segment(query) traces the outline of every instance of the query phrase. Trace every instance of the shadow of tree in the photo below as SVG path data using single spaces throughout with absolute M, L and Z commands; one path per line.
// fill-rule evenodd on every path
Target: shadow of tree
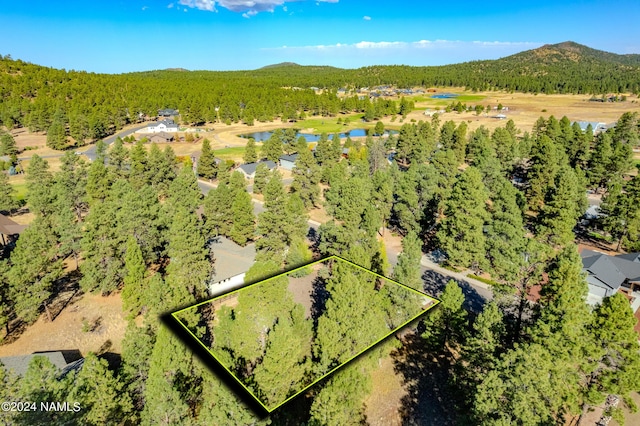
M 431 354 L 426 346 L 425 341 L 417 333 L 408 333 L 403 340 L 403 346 L 391 354 L 394 364 L 394 370 L 401 375 L 407 393 L 402 399 L 399 410 L 403 425 L 436 425 L 443 426 L 456 424 L 456 417 L 448 384 L 449 378 L 449 365 L 445 359 L 438 359 Z
M 456 280 L 450 277 L 445 276 L 431 270 L 428 270 L 423 273 L 422 277 L 424 285 L 423 289 L 428 294 L 438 298 L 444 290 L 447 283 L 451 280 L 456 281 L 461 288 L 465 297 L 465 301 L 462 307 L 466 310 L 475 313 L 481 312 L 486 301 L 468 282 L 460 280 Z

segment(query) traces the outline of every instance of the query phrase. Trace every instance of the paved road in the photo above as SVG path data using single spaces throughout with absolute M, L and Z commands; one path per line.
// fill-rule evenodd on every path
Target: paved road
M 108 145 L 116 141 L 117 136 L 122 138 L 128 136 L 141 129 L 147 127 L 150 123 L 145 123 L 136 126 L 130 129 L 119 132 L 102 140 Z M 96 148 L 94 144 L 93 146 L 81 153 L 88 157 L 90 161 L 94 161 L 96 157 Z

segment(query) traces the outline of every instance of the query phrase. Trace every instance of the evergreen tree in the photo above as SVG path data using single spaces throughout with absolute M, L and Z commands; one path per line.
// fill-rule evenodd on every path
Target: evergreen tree
M 253 239 L 255 230 L 255 219 L 253 209 L 253 204 L 251 200 L 251 196 L 245 191 L 238 191 L 231 207 L 232 219 L 233 224 L 229 232 L 229 236 L 233 241 L 242 246 L 243 246 L 249 241 Z
M 263 142 L 261 149 L 261 156 L 266 159 L 277 163 L 279 159 L 283 154 L 283 131 L 280 129 L 276 129 L 273 133 L 267 140 Z
M 358 367 L 358 362 L 346 367 L 330 377 L 313 401 L 310 411 L 311 418 L 309 422 L 309 426 L 321 426 L 335 424 L 359 424 L 365 421 L 363 401 L 365 397 L 371 390 L 372 385 L 370 375 Z
M 3 172 L 0 172 L 0 212 L 10 213 L 18 207 L 18 203 L 14 197 L 15 195 L 15 191 L 9 182 L 7 174 Z
M 393 205 L 394 196 L 393 191 L 393 176 L 390 169 L 386 169 L 382 170 L 378 170 L 373 174 L 372 181 L 373 186 L 371 195 L 372 197 L 372 203 L 376 210 L 379 214 L 383 229 L 387 226 L 388 222 L 391 217 L 391 212 Z
M 402 239 L 402 251 L 398 258 L 398 262 L 393 271 L 393 278 L 400 283 L 419 291 L 423 291 L 423 284 L 421 276 L 420 262 L 422 254 L 421 249 L 421 242 L 415 233 L 411 231 Z
M 9 156 L 11 160 L 12 165 L 15 165 L 17 162 L 17 155 L 19 152 L 17 145 L 14 138 L 10 133 L 2 132 L 0 130 L 0 155 Z
M 574 238 L 573 228 L 575 227 L 578 219 L 586 209 L 586 199 L 585 190 L 578 180 L 574 172 L 568 166 L 564 166 L 559 172 L 555 180 L 555 186 L 550 188 L 545 200 L 545 204 L 539 216 L 539 226 L 538 235 L 546 241 L 556 245 L 563 246 L 571 242 Z
M 91 165 L 88 172 L 86 189 L 90 204 L 94 204 L 95 201 L 104 201 L 108 194 L 110 188 L 113 182 L 113 176 L 108 171 L 103 162 L 96 160 Z
M 37 155 L 33 155 L 26 171 L 27 191 L 27 203 L 31 211 L 38 216 L 47 217 L 53 213 L 54 207 L 55 194 L 53 190 L 53 176 L 49 170 L 49 166 L 48 162 Z
M 501 280 L 505 282 L 513 282 L 525 261 L 523 252 L 526 245 L 525 234 L 522 212 L 517 203 L 517 191 L 508 180 L 501 178 L 498 185 L 498 189 L 492 197 L 492 201 L 490 209 L 491 218 L 487 227 L 486 254 L 492 275 L 494 280 Z
M 211 148 L 209 139 L 205 138 L 202 143 L 202 148 L 201 155 L 198 161 L 197 168 L 197 174 L 202 177 L 210 180 L 214 179 L 217 175 L 217 166 L 214 152 Z
M 176 178 L 175 163 L 175 157 L 170 153 L 162 152 L 156 144 L 152 143 L 149 151 L 147 173 L 146 181 L 156 190 L 159 196 L 163 198 L 167 196 L 171 182 Z M 166 148 L 170 150 L 170 146 Z M 170 157 L 174 157 L 172 161 Z
M 46 143 L 49 148 L 56 150 L 61 150 L 65 148 L 68 142 L 65 127 L 65 123 L 62 117 L 54 119 L 47 131 L 47 138 Z
M 177 177 L 170 183 L 166 207 L 170 216 L 174 214 L 178 209 L 182 208 L 189 212 L 194 213 L 201 202 L 202 194 L 197 184 L 197 180 L 193 172 L 192 167 L 188 164 L 184 164 L 178 173 Z
M 268 167 L 265 163 L 259 163 L 256 168 L 256 171 L 254 177 L 253 190 L 251 191 L 255 194 L 262 194 L 266 186 L 270 176 L 271 176 L 271 172 Z
M 564 163 L 563 154 L 554 141 L 545 135 L 541 135 L 532 148 L 530 162 L 530 166 L 527 172 L 528 185 L 527 196 L 529 208 L 536 212 L 540 210 L 544 202 L 545 197 L 553 183 L 561 167 Z
M 320 178 L 320 169 L 313 155 L 308 149 L 306 141 L 298 146 L 298 158 L 296 159 L 295 166 L 292 172 L 293 176 L 293 181 L 291 185 L 291 192 L 298 194 L 303 201 L 306 208 L 309 209 L 315 207 L 319 201 L 320 189 L 318 185 Z M 256 172 L 256 180 L 257 178 L 257 170 Z
M 147 179 L 149 175 L 148 166 L 148 157 L 147 152 L 143 144 L 142 140 L 138 140 L 129 152 L 130 159 L 129 176 L 129 180 L 135 188 L 140 188 L 148 183 Z
M 447 284 L 440 298 L 440 305 L 424 320 L 425 328 L 422 337 L 426 339 L 429 348 L 437 353 L 441 353 L 447 346 L 458 345 L 462 343 L 464 339 L 466 323 L 467 312 L 463 309 L 464 297 L 462 290 L 455 281 L 450 280 Z
M 244 163 L 255 163 L 258 159 L 256 145 L 254 137 L 250 137 L 247 142 L 244 153 L 243 158 Z
M 16 303 L 14 307 L 17 317 L 25 322 L 30 323 L 36 320 L 40 313 L 40 308 L 44 308 L 50 322 L 52 317 L 48 307 L 49 299 L 53 291 L 53 283 L 62 276 L 62 260 L 57 257 L 57 241 L 50 224 L 46 219 L 38 217 L 25 230 L 21 235 L 11 256 L 12 266 L 8 274 L 8 280 L 11 287 L 10 299 Z
M 82 410 L 75 420 L 88 425 L 99 425 L 120 423 L 127 419 L 133 408 L 132 402 L 129 396 L 124 390 L 123 383 L 109 370 L 107 360 L 97 358 L 93 353 L 89 353 L 84 359 L 83 366 L 75 378 L 73 386 L 68 399 L 80 403 Z
M 117 176 L 122 176 L 126 175 L 126 167 L 128 164 L 129 153 L 126 148 L 124 148 L 122 140 L 120 138 L 116 139 L 108 153 L 108 163 L 111 168 Z
M 131 235 L 127 241 L 125 260 L 124 258 L 124 266 L 126 270 L 126 274 L 124 277 L 124 286 L 122 292 L 123 310 L 128 311 L 135 315 L 139 313 L 144 303 L 144 296 L 146 285 L 146 276 L 147 274 L 146 267 L 141 250 L 135 238 Z
M 260 237 L 256 242 L 257 260 L 274 260 L 280 265 L 284 261 L 284 257 L 286 248 L 288 235 L 286 233 L 286 229 L 292 218 L 288 215 L 287 211 L 286 202 L 287 198 L 282 185 L 282 178 L 279 172 L 275 171 L 269 181 L 265 189 L 264 198 L 264 211 L 258 215 L 258 220 L 257 231 Z
M 445 217 L 442 221 L 437 236 L 442 248 L 447 252 L 448 262 L 455 265 L 477 269 L 482 267 L 484 263 L 486 240 L 484 233 L 484 227 L 487 220 L 486 202 L 488 197 L 487 193 L 478 170 L 473 167 L 468 167 L 460 176 L 459 180 L 453 187 L 451 197 L 447 200 L 445 210 Z

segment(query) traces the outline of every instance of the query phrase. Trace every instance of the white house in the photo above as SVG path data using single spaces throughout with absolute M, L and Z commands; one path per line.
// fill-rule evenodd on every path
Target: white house
M 162 120 L 162 121 L 151 124 L 148 126 L 145 132 L 150 133 L 158 133 L 162 132 L 173 133 L 178 132 L 178 125 L 172 120 Z

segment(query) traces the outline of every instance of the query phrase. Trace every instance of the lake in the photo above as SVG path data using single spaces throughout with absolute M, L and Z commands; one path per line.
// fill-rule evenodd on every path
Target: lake
M 247 139 L 253 137 L 257 142 L 261 142 L 266 140 L 270 138 L 274 131 L 265 131 L 263 132 L 257 132 L 239 135 L 239 137 L 245 138 Z M 367 136 L 366 129 L 352 129 L 352 130 L 338 134 L 340 138 L 346 138 L 347 136 L 354 137 L 362 137 Z M 317 134 L 302 133 L 298 132 L 296 135 L 296 139 L 303 135 L 307 142 L 317 142 L 320 138 L 321 135 Z M 394 130 L 385 130 L 384 135 L 397 134 L 398 132 Z M 329 139 L 333 139 L 333 134 L 329 134 Z
M 432 95 L 431 98 L 436 99 L 450 99 L 455 98 L 459 95 L 455 94 L 447 93 L 444 93 L 440 94 Z

